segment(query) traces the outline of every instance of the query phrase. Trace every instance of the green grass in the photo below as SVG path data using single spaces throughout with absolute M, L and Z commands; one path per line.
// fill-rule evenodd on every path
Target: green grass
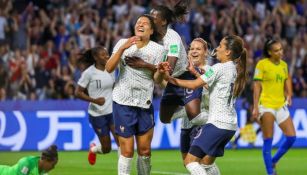
M 90 166 L 87 161 L 87 152 L 59 152 L 59 161 L 55 169 L 48 174 L 53 175 L 117 175 L 117 152 L 113 151 L 112 153 L 105 155 L 98 155 L 96 165 Z M 224 157 L 217 159 L 217 163 L 221 171 L 221 175 L 241 175 L 245 174 L 252 175 L 261 175 L 266 174 L 263 163 L 261 150 L 257 149 L 247 150 L 226 150 Z M 187 170 L 182 165 L 181 156 L 178 150 L 155 151 L 152 154 L 152 175 L 181 175 L 188 174 Z M 291 149 L 282 159 L 278 164 L 278 175 L 306 175 L 307 173 L 307 149 Z M 37 155 L 40 153 L 34 152 L 0 152 L 0 164 L 12 165 L 17 162 L 19 158 L 29 155 Z M 133 170 L 131 174 L 136 174 L 135 161 L 133 163 Z

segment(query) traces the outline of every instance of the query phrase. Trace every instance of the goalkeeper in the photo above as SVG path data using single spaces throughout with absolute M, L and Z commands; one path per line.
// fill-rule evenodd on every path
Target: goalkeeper
M 48 172 L 54 168 L 58 161 L 57 145 L 52 145 L 46 150 L 41 153 L 41 156 L 29 156 L 21 158 L 16 164 L 12 166 L 0 165 L 0 174 L 3 175 L 47 175 L 47 171 Z

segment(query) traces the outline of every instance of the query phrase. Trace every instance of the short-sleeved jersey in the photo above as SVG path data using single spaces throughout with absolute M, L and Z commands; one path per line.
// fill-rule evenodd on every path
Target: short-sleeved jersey
M 288 77 L 288 72 L 287 63 L 281 60 L 279 64 L 275 64 L 271 62 L 268 58 L 264 58 L 257 63 L 254 75 L 254 80 L 256 80 L 261 81 L 262 89 L 259 101 L 259 103 L 265 107 L 270 108 L 277 109 L 281 107 L 285 104 L 285 95 L 284 93 L 285 81 Z
M 237 129 L 237 115 L 234 107 L 235 103 L 235 99 L 233 96 L 233 89 L 234 85 L 237 75 L 236 67 L 232 60 L 224 63 L 218 63 L 214 65 L 206 71 L 206 73 L 201 76 L 201 79 L 208 84 L 209 88 L 208 87 L 209 93 L 209 113 L 208 122 L 213 124 L 220 129 L 235 130 Z
M 39 159 L 40 161 L 40 157 L 30 156 L 22 158 L 18 161 L 18 163 L 12 166 L 0 166 L 0 174 L 3 175 L 48 175 L 44 172 L 39 173 L 38 164 Z
M 91 98 L 96 98 L 103 97 L 105 98 L 105 102 L 103 106 L 93 103 L 89 103 L 88 113 L 92 116 L 97 117 L 95 116 L 100 116 L 112 113 L 112 91 L 115 80 L 115 78 L 114 73 L 108 73 L 107 71 L 103 71 L 98 69 L 93 65 L 92 65 L 83 72 L 80 79 L 79 78 L 78 85 L 80 86 L 87 89 L 88 93 Z
M 149 70 L 144 68 L 136 69 L 126 65 L 125 60 L 125 56 L 134 57 L 132 56 L 138 57 L 144 60 L 145 62 L 156 65 L 164 59 L 166 53 L 164 47 L 156 42 L 150 41 L 147 45 L 141 48 L 137 48 L 134 44 L 123 52 L 119 65 L 119 74 L 116 80 L 115 85 L 113 92 L 113 101 L 119 104 L 123 105 L 139 107 L 148 109 L 152 102 L 154 85 L 153 76 L 153 72 Z M 120 39 L 113 49 L 113 54 L 117 52 L 120 46 L 124 44 L 128 39 Z
M 177 32 L 172 29 L 168 28 L 166 33 L 162 40 L 162 43 L 164 47 L 167 52 L 167 56 L 171 56 L 176 57 L 178 58 L 172 75 L 173 77 L 177 77 L 179 76 L 186 71 L 187 71 L 188 62 L 187 55 L 185 48 L 182 42 L 181 38 Z

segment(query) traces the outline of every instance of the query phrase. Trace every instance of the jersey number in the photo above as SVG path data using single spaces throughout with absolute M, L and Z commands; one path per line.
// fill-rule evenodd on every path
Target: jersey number
M 228 102 L 227 103 L 229 107 L 232 100 L 233 94 L 234 83 L 231 83 L 230 86 L 230 93 L 228 98 Z
M 101 87 L 101 80 L 96 80 L 96 85 L 97 89 L 100 89 Z

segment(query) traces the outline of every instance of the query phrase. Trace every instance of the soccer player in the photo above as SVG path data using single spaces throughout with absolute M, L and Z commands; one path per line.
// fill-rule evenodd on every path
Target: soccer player
M 216 50 L 216 57 L 221 62 L 214 65 L 202 75 L 195 80 L 183 80 L 168 76 L 165 72 L 170 69 L 169 62 L 163 62 L 158 65 L 158 70 L 163 74 L 165 79 L 170 83 L 186 88 L 195 89 L 204 86 L 208 88 L 209 92 L 209 115 L 207 123 L 203 126 L 194 138 L 188 153 L 185 159 L 185 165 L 189 172 L 193 175 L 207 174 L 205 169 L 199 163 L 203 164 L 206 166 L 212 166 L 217 156 L 218 157 L 223 156 L 225 146 L 234 135 L 237 128 L 237 115 L 234 106 L 236 99 L 244 88 L 247 76 L 246 65 L 246 50 L 243 45 L 243 41 L 240 37 L 233 35 L 223 38 Z M 218 169 L 212 169 L 212 174 L 218 174 Z
M 184 0 L 180 0 L 174 7 L 174 12 L 167 7 L 162 5 L 155 7 L 151 10 L 151 14 L 154 18 L 154 21 L 157 28 L 157 32 L 159 33 L 158 38 L 161 42 L 167 51 L 167 56 L 166 60 L 171 66 L 169 73 L 174 77 L 181 79 L 195 79 L 196 77 L 187 70 L 188 62 L 187 54 L 181 39 L 178 33 L 170 28 L 169 29 L 169 24 L 182 18 L 187 12 L 187 7 L 188 3 Z M 168 82 L 165 89 L 161 100 L 160 107 L 160 112 L 159 116 L 162 123 L 171 123 L 171 118 L 179 106 L 184 106 L 189 120 L 191 120 L 197 116 L 200 112 L 200 107 L 202 91 L 201 87 L 193 90 L 191 89 L 182 88 Z
M 150 64 L 156 65 L 162 60 L 165 55 L 165 51 L 163 46 L 153 41 L 152 40 L 155 35 L 154 25 L 152 17 L 148 15 L 142 15 L 138 18 L 134 28 L 135 36 L 125 39 L 119 40 L 115 46 L 112 54 L 106 65 L 106 70 L 109 72 L 113 72 L 117 66 L 119 70 L 119 75 L 116 81 L 113 93 L 113 112 L 115 124 L 115 131 L 118 136 L 121 149 L 121 154 L 118 161 L 118 175 L 126 175 L 130 174 L 134 151 L 134 144 L 136 140 L 138 158 L 137 159 L 137 168 L 138 174 L 149 175 L 151 168 L 151 143 L 153 135 L 154 121 L 154 112 L 152 102 L 153 98 L 154 80 L 153 78 L 156 71 L 156 66 L 145 68 L 136 69 L 128 64 L 129 60 L 135 58 L 141 59 Z
M 41 156 L 29 156 L 21 158 L 16 164 L 12 166 L 0 165 L 0 174 L 3 175 L 44 175 L 53 169 L 57 163 L 58 161 L 57 145 L 51 145 L 50 147 L 45 150 L 41 153 Z
M 109 58 L 109 54 L 105 48 L 99 46 L 88 50 L 84 53 L 80 59 L 80 63 L 84 63 L 89 66 L 82 74 L 75 92 L 76 97 L 89 102 L 88 112 L 89 114 L 89 120 L 94 130 L 100 141 L 100 145 L 96 145 L 95 143 L 91 143 L 88 155 L 88 160 L 91 165 L 94 165 L 96 161 L 96 154 L 105 154 L 111 152 L 111 144 L 110 131 L 111 131 L 118 146 L 118 140 L 115 134 L 114 129 L 114 124 L 112 112 L 112 91 L 115 79 L 114 74 L 112 73 L 108 73 L 105 69 L 106 62 Z
M 287 63 L 282 60 L 283 50 L 281 42 L 275 39 L 268 39 L 265 43 L 263 52 L 264 58 L 257 63 L 254 78 L 254 103 L 253 116 L 255 119 L 259 119 L 260 126 L 263 133 L 263 145 L 262 152 L 267 174 L 276 174 L 275 167 L 280 158 L 285 154 L 294 143 L 296 138 L 296 134 L 293 123 L 288 110 L 287 105 L 292 105 L 292 88 L 291 79 L 288 73 Z M 272 158 L 271 152 L 272 146 L 272 141 L 274 126 L 274 121 L 276 121 L 286 138 Z
M 198 77 L 206 71 L 204 70 L 208 70 L 210 66 L 206 65 L 207 49 L 207 42 L 201 38 L 196 38 L 191 42 L 190 47 L 188 52 L 189 64 L 188 70 L 194 75 Z M 194 127 L 187 117 L 187 115 L 184 108 L 181 108 L 179 111 L 175 112 L 172 118 L 172 120 L 179 118 L 182 118 L 181 129 L 180 149 L 181 151 L 183 160 L 184 160 L 188 152 L 191 143 L 193 138 L 191 137 L 191 133 Z M 208 90 L 204 88 L 203 90 L 202 97 L 201 109 L 203 116 L 208 117 L 209 103 L 209 97 Z M 201 122 L 203 123 L 199 123 L 196 125 L 201 125 L 205 124 L 206 120 L 206 118 Z M 193 68 L 196 67 L 197 69 Z

